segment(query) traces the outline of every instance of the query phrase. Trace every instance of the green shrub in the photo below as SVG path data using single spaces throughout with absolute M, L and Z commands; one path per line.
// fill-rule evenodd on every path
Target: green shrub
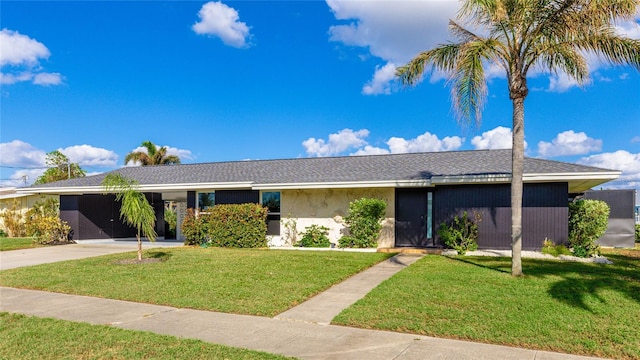
M 197 217 L 195 213 L 193 208 L 188 209 L 181 225 L 181 229 L 182 233 L 185 238 L 184 245 L 201 245 L 207 241 L 206 233 L 206 229 L 205 218 L 201 216 Z
M 438 230 L 438 234 L 445 244 L 448 247 L 456 250 L 458 254 L 463 255 L 468 251 L 474 251 L 478 249 L 477 240 L 479 231 L 478 230 L 478 224 L 481 220 L 481 214 L 477 212 L 474 212 L 474 218 L 475 222 L 470 219 L 469 218 L 466 210 L 460 218 L 457 214 L 450 223 L 441 223 L 441 224 Z
M 640 243 L 640 224 L 635 224 L 635 242 Z
M 543 243 L 543 246 L 541 252 L 544 254 L 548 254 L 557 257 L 560 255 L 572 255 L 571 251 L 561 244 L 556 245 L 553 241 L 549 239 L 545 239 Z
M 25 228 L 28 236 L 39 237 L 48 227 L 50 231 L 51 221 L 44 219 L 48 218 L 55 218 L 59 217 L 59 201 L 52 197 L 38 200 L 25 214 Z
M 313 225 L 306 227 L 304 232 L 300 234 L 301 237 L 296 246 L 305 247 L 313 247 L 317 248 L 330 247 L 331 245 L 329 238 L 328 239 L 329 228 L 313 224 Z
M 70 239 L 71 228 L 67 222 L 63 221 L 58 217 L 47 216 L 39 219 L 38 232 L 35 242 L 45 245 L 60 244 L 72 242 Z
M 377 247 L 377 241 L 382 227 L 381 222 L 384 218 L 386 209 L 386 204 L 382 199 L 366 198 L 361 198 L 350 203 L 348 214 L 344 219 L 351 236 L 344 236 L 339 241 L 339 247 L 366 248 L 373 248 Z
M 610 212 L 609 206 L 603 201 L 599 200 L 586 199 L 575 201 L 569 204 L 569 229 L 568 240 L 574 255 L 580 257 L 587 257 L 599 254 L 599 246 L 595 243 L 604 233 L 607 229 L 609 212 Z
M 211 246 L 239 248 L 260 248 L 267 247 L 267 208 L 257 204 L 246 203 L 248 204 L 225 204 L 213 206 L 205 217 L 206 227 L 206 234 Z
M 2 229 L 0 229 L 0 238 L 4 238 L 8 237 L 8 234 Z

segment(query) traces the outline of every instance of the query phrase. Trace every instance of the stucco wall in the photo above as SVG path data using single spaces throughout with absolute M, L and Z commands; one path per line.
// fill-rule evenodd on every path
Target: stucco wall
M 372 188 L 370 189 L 323 189 L 301 190 L 285 190 L 281 192 L 281 235 L 286 237 L 286 230 L 283 224 L 290 219 L 295 219 L 298 234 L 303 232 L 307 226 L 314 224 L 325 226 L 330 229 L 329 238 L 332 243 L 337 244 L 339 238 L 343 236 L 345 228 L 343 218 L 348 212 L 349 202 L 365 197 L 383 199 L 387 204 L 386 215 L 378 242 L 378 247 L 394 247 L 395 229 L 394 188 Z
M 33 207 L 35 203 L 39 201 L 43 201 L 48 198 L 54 198 L 59 201 L 59 196 L 55 195 L 31 195 L 27 196 L 23 196 L 12 198 L 4 198 L 0 200 L 0 213 L 11 210 L 15 201 L 18 211 L 19 209 L 24 216 L 29 209 Z M 2 217 L 0 217 L 0 229 L 6 230 L 4 225 L 4 221 Z

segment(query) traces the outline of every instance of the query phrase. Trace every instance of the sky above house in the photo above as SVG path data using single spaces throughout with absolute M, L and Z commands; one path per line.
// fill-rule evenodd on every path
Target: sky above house
M 458 1 L 226 1 L 222 2 L 174 1 L 3 1 L 0 10 L 0 187 L 29 185 L 46 170 L 45 153 L 58 149 L 92 175 L 125 166 L 124 157 L 146 140 L 168 148 L 168 152 L 179 156 L 183 163 L 414 152 L 509 148 L 511 143 L 511 109 L 504 73 L 492 65 L 487 69 L 488 95 L 480 126 L 460 126 L 452 110 L 449 89 L 442 74 L 429 72 L 416 87 L 403 87 L 394 76 L 394 69 L 424 50 L 451 40 L 446 23 L 457 15 Z M 577 163 L 623 171 L 620 180 L 606 184 L 604 188 L 640 188 L 640 73 L 632 67 L 614 67 L 590 57 L 590 81 L 581 88 L 565 75 L 533 71 L 529 79 L 530 92 L 525 104 L 526 156 Z M 618 32 L 640 40 L 640 8 L 634 21 L 617 23 Z

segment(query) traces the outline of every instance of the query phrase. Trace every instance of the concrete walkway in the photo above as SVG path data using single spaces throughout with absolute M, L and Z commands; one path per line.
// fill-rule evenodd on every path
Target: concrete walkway
M 515 359 L 550 360 L 591 359 L 587 357 L 548 352 L 390 332 L 327 325 L 333 317 L 393 274 L 417 260 L 420 256 L 400 255 L 373 267 L 335 286 L 300 305 L 273 318 L 220 313 L 106 299 L 29 290 L 0 287 L 0 311 L 17 313 L 97 324 L 105 324 L 120 328 L 147 331 L 186 338 L 199 339 L 208 342 L 275 353 L 305 359 L 363 359 L 372 360 L 401 359 L 405 360 L 422 359 Z M 23 250 L 34 257 L 43 257 L 41 249 Z M 105 251 L 103 245 L 84 245 L 100 253 Z

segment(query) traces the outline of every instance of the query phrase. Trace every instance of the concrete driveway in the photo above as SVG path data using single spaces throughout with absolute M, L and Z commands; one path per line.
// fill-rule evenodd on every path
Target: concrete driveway
M 12 269 L 13 268 L 70 260 L 133 251 L 137 251 L 137 241 L 124 240 L 122 241 L 105 240 L 94 242 L 84 242 L 80 244 L 74 244 L 27 249 L 6 251 L 0 251 L 0 270 Z M 143 241 L 143 250 L 153 248 L 182 246 L 183 242 L 169 241 L 159 241 L 153 242 Z

